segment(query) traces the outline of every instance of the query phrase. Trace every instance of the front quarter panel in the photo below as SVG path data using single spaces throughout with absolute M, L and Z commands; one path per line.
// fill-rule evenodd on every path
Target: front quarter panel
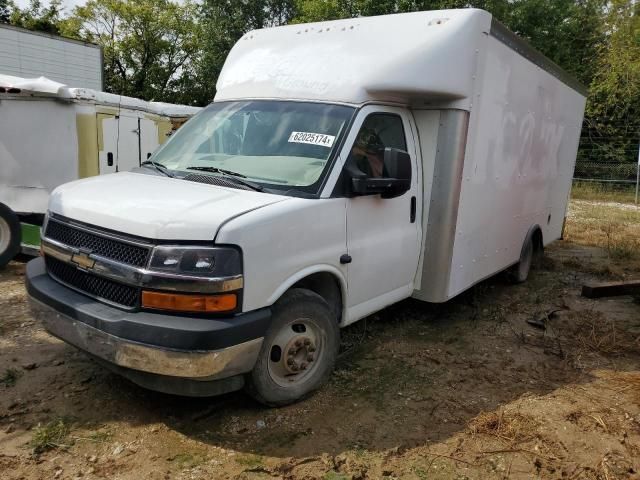
M 243 251 L 244 277 L 243 308 L 245 312 L 271 305 L 289 288 L 299 280 L 315 272 L 330 272 L 338 279 L 344 299 L 346 291 L 347 266 L 340 264 L 340 256 L 346 253 L 346 198 L 326 199 L 308 199 L 295 198 L 247 213 L 231 220 L 222 226 L 216 238 L 216 243 L 239 245 Z

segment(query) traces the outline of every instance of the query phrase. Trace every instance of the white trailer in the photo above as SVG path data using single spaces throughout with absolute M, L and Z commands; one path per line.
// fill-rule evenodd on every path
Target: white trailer
M 562 234 L 585 104 L 585 88 L 482 10 L 466 9 L 423 12 L 278 27 L 246 33 L 231 50 L 218 81 L 216 100 L 152 156 L 159 169 L 94 178 L 59 187 L 52 195 L 43 241 L 44 257 L 28 263 L 26 280 L 34 311 L 50 332 L 103 360 L 121 374 L 148 388 L 188 395 L 210 395 L 243 387 L 265 404 L 282 405 L 300 399 L 323 384 L 335 364 L 341 328 L 407 297 L 442 303 L 492 275 L 506 270 L 514 281 L 525 281 L 534 257 Z M 91 237 L 77 241 L 76 233 Z
M 103 90 L 103 52 L 100 46 L 92 43 L 63 37 L 43 32 L 37 32 L 10 25 L 0 23 L 0 73 L 17 77 L 30 78 L 43 76 L 57 82 L 78 87 L 91 89 L 99 91 Z
M 71 88 L 43 77 L 31 79 L 0 75 L 0 267 L 8 262 L 20 249 L 30 253 L 39 249 L 39 228 L 48 205 L 49 195 L 57 186 L 70 181 L 95 175 L 130 170 L 140 165 L 180 125 L 200 109 L 198 108 L 144 101 L 83 88 Z

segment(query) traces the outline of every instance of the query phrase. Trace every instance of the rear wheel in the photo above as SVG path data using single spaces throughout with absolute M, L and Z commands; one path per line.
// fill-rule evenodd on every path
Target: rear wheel
M 9 263 L 20 251 L 20 223 L 16 214 L 6 206 L 0 203 L 0 268 Z
M 322 386 L 328 379 L 333 369 L 339 349 L 339 329 L 337 319 L 324 299 L 312 291 L 298 288 L 289 291 L 273 306 L 273 320 L 265 338 L 259 357 L 253 371 L 249 375 L 247 390 L 257 401 L 270 406 L 281 406 L 301 400 Z
M 509 281 L 513 283 L 522 283 L 526 281 L 530 272 L 534 257 L 534 251 L 535 249 L 533 239 L 530 235 L 525 242 L 522 248 L 519 262 L 508 269 L 506 273 Z

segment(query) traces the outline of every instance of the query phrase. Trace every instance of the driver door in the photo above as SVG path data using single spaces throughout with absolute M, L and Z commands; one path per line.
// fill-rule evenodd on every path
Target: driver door
M 389 147 L 407 151 L 412 158 L 411 187 L 406 193 L 394 198 L 383 198 L 379 195 L 356 196 L 347 200 L 347 248 L 352 263 L 347 264 L 349 321 L 354 321 L 412 294 L 418 264 L 421 234 L 420 222 L 421 214 L 421 198 L 418 188 L 418 179 L 421 174 L 417 159 L 412 118 L 406 110 L 399 108 L 376 106 L 367 106 L 361 110 L 346 144 L 343 153 L 346 162 L 355 161 L 359 168 L 373 178 L 385 175 L 380 152 Z

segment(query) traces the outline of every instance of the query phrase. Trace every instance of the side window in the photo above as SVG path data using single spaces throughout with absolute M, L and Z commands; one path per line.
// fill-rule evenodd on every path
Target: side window
M 353 162 L 363 172 L 373 179 L 387 176 L 384 166 L 384 150 L 388 147 L 406 151 L 407 147 L 402 120 L 398 115 L 380 113 L 369 115 L 365 120 L 357 136 L 349 157 L 348 161 Z

